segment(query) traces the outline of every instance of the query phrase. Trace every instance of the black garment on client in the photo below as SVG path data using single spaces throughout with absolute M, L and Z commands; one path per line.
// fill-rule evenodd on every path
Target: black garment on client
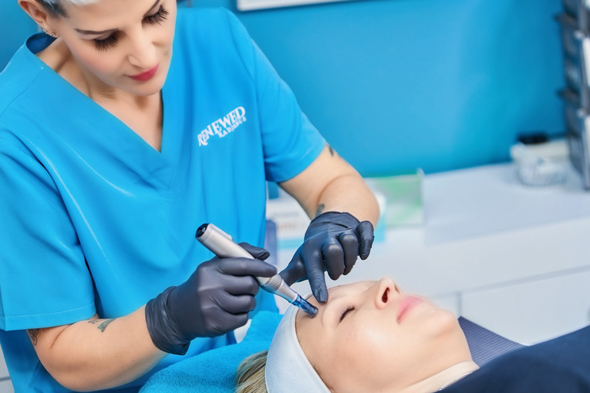
M 446 388 L 441 392 L 450 393 L 590 393 L 590 326 L 549 341 L 527 347 L 523 347 L 504 354 L 486 363 L 478 370 Z

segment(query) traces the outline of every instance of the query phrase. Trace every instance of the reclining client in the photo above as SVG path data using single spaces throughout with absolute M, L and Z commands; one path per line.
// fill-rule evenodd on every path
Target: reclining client
M 406 293 L 389 277 L 376 281 L 365 281 L 330 288 L 328 303 L 323 304 L 310 300 L 319 310 L 316 318 L 312 318 L 292 307 L 288 309 L 278 326 L 269 349 L 246 358 L 238 368 L 237 393 L 297 393 L 348 393 L 371 392 L 379 393 L 476 392 L 566 392 L 590 392 L 590 326 L 550 341 L 512 351 L 499 357 L 479 368 L 473 360 L 464 334 L 457 320 L 452 313 L 438 307 L 426 298 Z

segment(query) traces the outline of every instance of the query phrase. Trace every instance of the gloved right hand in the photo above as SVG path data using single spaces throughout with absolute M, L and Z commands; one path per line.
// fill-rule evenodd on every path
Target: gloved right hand
M 200 265 L 187 281 L 179 286 L 169 288 L 147 303 L 145 313 L 148 330 L 154 344 L 164 352 L 183 355 L 188 349 L 191 340 L 197 337 L 211 337 L 221 335 L 246 324 L 248 320 L 248 313 L 253 310 L 256 304 L 254 297 L 260 288 L 254 276 L 271 277 L 277 273 L 275 267 L 262 261 L 270 256 L 268 251 L 243 243 L 239 244 L 256 259 L 236 258 L 215 258 Z

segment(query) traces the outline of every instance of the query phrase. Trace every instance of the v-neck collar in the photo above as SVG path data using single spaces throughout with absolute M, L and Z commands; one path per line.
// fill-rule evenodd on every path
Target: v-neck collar
M 179 115 L 175 106 L 166 104 L 174 102 L 173 93 L 174 89 L 169 93 L 168 83 L 170 78 L 167 79 L 161 91 L 162 108 L 163 114 L 161 147 L 159 151 L 153 147 L 139 135 L 117 117 L 94 101 L 71 84 L 43 62 L 35 54 L 49 45 L 54 40 L 41 32 L 30 37 L 26 42 L 25 55 L 31 58 L 28 63 L 40 69 L 38 77 L 51 87 L 54 93 L 55 103 L 59 105 L 71 101 L 76 101 L 79 106 L 84 107 L 81 115 L 89 119 L 87 130 L 74 130 L 67 127 L 60 128 L 60 133 L 79 133 L 85 131 L 87 137 L 93 139 L 96 144 L 134 169 L 142 173 L 146 180 L 150 182 L 155 180 L 165 186 L 169 186 L 172 180 L 174 164 L 178 161 L 179 135 L 181 131 L 178 125 Z

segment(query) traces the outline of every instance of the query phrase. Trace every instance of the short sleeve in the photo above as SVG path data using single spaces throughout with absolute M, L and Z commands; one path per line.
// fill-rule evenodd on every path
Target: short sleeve
M 262 52 L 250 37 L 245 28 L 233 13 L 227 12 L 229 25 L 237 49 L 255 84 L 256 94 L 264 152 L 266 175 L 267 180 L 278 182 L 286 181 L 300 173 L 312 163 L 319 155 L 326 144 L 325 140 L 302 111 L 291 89 L 279 76 L 276 71 Z
M 91 317 L 95 312 L 93 284 L 75 231 L 56 186 L 45 167 L 28 151 L 11 141 L 0 139 L 0 245 L 0 328 L 4 330 L 19 330 L 63 325 Z

